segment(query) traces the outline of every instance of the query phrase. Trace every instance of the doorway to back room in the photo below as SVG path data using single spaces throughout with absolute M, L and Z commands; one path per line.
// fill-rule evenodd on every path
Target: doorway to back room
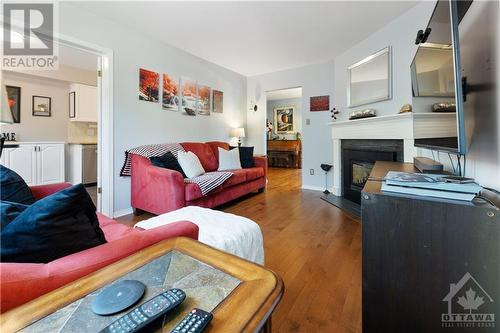
M 303 111 L 302 98 L 302 87 L 289 88 L 276 90 L 266 92 L 266 106 L 267 110 L 266 119 L 266 146 L 269 168 L 288 168 L 301 169 L 302 165 L 302 115 Z

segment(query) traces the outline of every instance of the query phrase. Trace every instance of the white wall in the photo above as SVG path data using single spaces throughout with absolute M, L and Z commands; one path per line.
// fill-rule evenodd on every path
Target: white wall
M 335 58 L 335 100 L 335 105 L 340 112 L 338 120 L 347 120 L 350 112 L 370 108 L 376 109 L 378 115 L 392 115 L 398 113 L 402 105 L 412 103 L 411 77 L 410 66 L 417 48 L 414 43 L 417 31 L 426 27 L 435 6 L 435 1 L 424 1 L 390 22 L 384 27 Z M 347 98 L 348 76 L 347 67 L 388 46 L 392 47 L 392 83 L 393 89 L 392 99 L 385 101 L 349 108 Z
M 302 98 L 286 98 L 288 99 L 272 100 L 268 100 L 266 105 L 267 109 L 267 119 L 271 121 L 274 127 L 273 134 L 275 134 L 275 128 L 276 124 L 274 118 L 274 108 L 279 107 L 284 107 L 291 106 L 295 107 L 294 115 L 295 119 L 295 132 L 302 133 L 302 115 L 304 111 L 302 107 Z M 279 134 L 280 138 L 283 137 L 288 140 L 292 140 L 296 139 L 296 133 L 291 134 Z
M 130 208 L 130 179 L 118 176 L 124 157 L 124 151 L 133 147 L 150 143 L 217 140 L 228 141 L 230 127 L 244 127 L 246 122 L 246 81 L 245 77 L 158 41 L 148 36 L 141 34 L 130 28 L 120 25 L 74 6 L 67 2 L 60 2 L 60 29 L 62 34 L 114 50 L 114 161 L 114 213 L 127 213 Z M 224 92 L 224 114 L 191 117 L 170 111 L 164 111 L 159 103 L 138 101 L 138 72 L 140 67 L 161 73 L 168 73 L 175 76 L 187 76 Z M 164 31 L 151 32 L 157 34 L 175 32 L 179 27 L 174 26 Z
M 16 141 L 66 141 L 68 136 L 69 110 L 68 96 L 69 92 L 69 83 L 62 81 L 36 77 L 24 74 L 3 71 L 3 84 L 8 85 L 21 87 L 21 122 L 14 124 L 2 124 L 1 131 L 9 133 L 16 132 Z M 32 95 L 51 97 L 51 117 L 41 117 L 32 115 Z
M 265 123 L 267 115 L 266 96 L 265 92 L 275 90 L 296 87 L 302 87 L 302 139 L 303 158 L 302 169 L 302 182 L 304 188 L 324 189 L 324 174 L 320 167 L 320 163 L 332 163 L 333 157 L 333 145 L 330 128 L 327 124 L 330 120 L 330 112 L 309 112 L 309 98 L 313 96 L 330 95 L 330 106 L 334 105 L 333 94 L 333 86 L 334 68 L 333 61 L 294 69 L 251 77 L 247 78 L 247 106 L 253 101 L 258 105 L 258 112 L 251 110 L 247 111 L 248 144 L 255 146 L 256 153 L 265 154 L 266 140 Z M 329 185 L 333 183 L 333 173 L 330 172 Z M 310 119 L 310 125 L 306 125 L 306 119 Z M 310 169 L 314 169 L 314 175 L 310 175 Z

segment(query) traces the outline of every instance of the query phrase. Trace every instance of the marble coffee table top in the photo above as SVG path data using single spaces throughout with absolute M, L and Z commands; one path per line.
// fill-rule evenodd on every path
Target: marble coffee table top
M 124 275 L 115 281 L 128 280 L 139 280 L 147 286 L 143 299 L 135 305 L 141 304 L 165 290 L 172 288 L 179 288 L 185 291 L 187 297 L 183 303 L 164 318 L 163 328 L 157 332 L 169 332 L 192 308 L 197 307 L 210 312 L 221 302 L 242 282 L 234 277 L 176 250 L 172 250 L 164 255 L 153 260 L 141 267 Z M 64 307 L 24 328 L 19 332 L 58 332 L 65 333 L 98 332 L 115 320 L 125 314 L 127 310 L 111 316 L 98 316 L 91 311 L 90 304 L 103 288 L 102 288 Z

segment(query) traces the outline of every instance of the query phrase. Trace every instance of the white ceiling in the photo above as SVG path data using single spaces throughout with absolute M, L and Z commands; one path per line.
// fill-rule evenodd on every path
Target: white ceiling
M 302 97 L 302 88 L 300 87 L 298 88 L 293 88 L 285 89 L 270 91 L 266 93 L 267 99 L 268 101 L 279 100 L 285 99 L 298 98 Z
M 364 39 L 390 21 L 415 5 L 416 1 L 369 1 L 305 2 L 215 2 L 105 1 L 89 2 L 72 2 L 77 6 L 89 10 L 195 55 L 244 75 L 250 76 L 327 61 Z

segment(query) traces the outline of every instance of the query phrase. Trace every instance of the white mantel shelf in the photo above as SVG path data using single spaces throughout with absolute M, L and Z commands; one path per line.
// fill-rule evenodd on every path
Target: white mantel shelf
M 402 139 L 413 140 L 413 117 L 412 113 L 405 113 L 400 114 L 374 117 L 343 121 L 331 122 L 329 124 L 332 128 L 332 138 L 334 139 Z

